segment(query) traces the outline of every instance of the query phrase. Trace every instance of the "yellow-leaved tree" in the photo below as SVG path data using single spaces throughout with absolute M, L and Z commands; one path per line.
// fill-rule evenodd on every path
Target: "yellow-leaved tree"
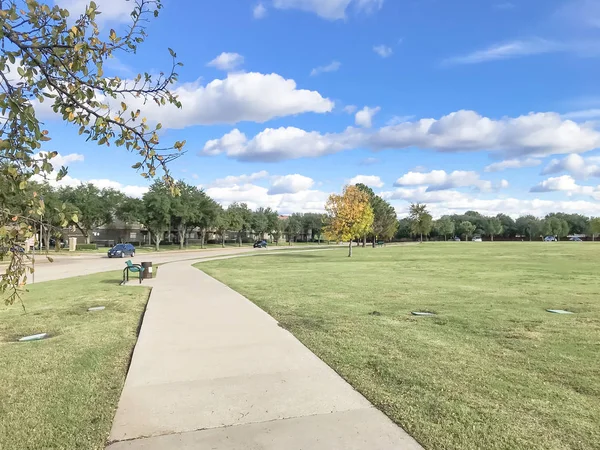
M 327 224 L 324 232 L 329 240 L 349 241 L 349 252 L 348 256 L 352 257 L 352 240 L 369 232 L 372 228 L 374 217 L 368 194 L 362 191 L 355 186 L 346 186 L 341 195 L 333 194 L 329 197 L 325 207 L 327 214 Z

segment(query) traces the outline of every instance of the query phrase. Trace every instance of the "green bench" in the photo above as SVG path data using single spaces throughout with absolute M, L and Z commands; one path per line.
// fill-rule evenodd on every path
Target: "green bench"
M 136 264 L 133 264 L 131 260 L 126 261 L 126 266 L 123 272 L 123 280 L 121 284 L 122 285 L 124 285 L 128 280 L 129 282 L 129 273 L 131 272 L 140 274 L 139 275 L 139 283 L 141 284 L 143 279 L 143 275 L 145 268 L 140 265 Z
M 377 241 L 377 246 L 381 247 L 385 246 L 385 241 Z

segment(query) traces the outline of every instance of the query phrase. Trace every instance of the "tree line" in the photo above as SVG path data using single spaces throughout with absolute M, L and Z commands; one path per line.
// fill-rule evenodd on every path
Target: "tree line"
M 157 250 L 166 233 L 175 232 L 181 249 L 185 246 L 192 231 L 197 230 L 203 247 L 208 232 L 218 236 L 223 247 L 228 233 L 235 233 L 237 242 L 241 245 L 243 236 L 253 234 L 261 237 L 268 236 L 277 244 L 285 237 L 290 244 L 300 236 L 309 236 L 318 243 L 322 240 L 325 215 L 316 213 L 295 213 L 287 217 L 281 217 L 274 209 L 261 207 L 253 211 L 244 203 L 234 203 L 225 208 L 207 195 L 202 189 L 178 180 L 174 184 L 179 195 L 173 195 L 172 188 L 162 181 L 155 181 L 141 198 L 128 197 L 119 191 L 109 188 L 102 189 L 92 184 L 54 188 L 47 184 L 29 183 L 24 190 L 3 191 L 1 198 L 3 204 L 14 215 L 27 215 L 36 219 L 36 233 L 40 234 L 43 247 L 49 248 L 51 240 L 62 240 L 64 227 L 69 226 L 77 229 L 89 245 L 95 229 L 113 224 L 118 220 L 129 226 L 137 222 L 147 230 Z M 44 206 L 43 210 L 33 212 L 27 199 L 33 196 L 40 199 Z M 0 189 L 3 180 L 0 176 Z
M 592 218 L 579 214 L 571 214 L 559 212 L 547 214 L 544 218 L 539 218 L 532 215 L 524 215 L 515 219 L 505 214 L 498 214 L 494 216 L 486 216 L 476 211 L 468 211 L 463 214 L 446 215 L 434 221 L 425 204 L 412 204 L 409 209 L 409 216 L 399 220 L 399 224 L 396 239 L 411 239 L 418 236 L 422 241 L 423 237 L 445 239 L 456 237 L 469 239 L 476 235 L 486 237 L 493 241 L 494 238 L 511 239 L 520 238 L 530 240 L 538 240 L 548 236 L 552 236 L 559 240 L 571 235 L 590 235 L 594 240 L 596 235 L 600 234 L 600 218 Z

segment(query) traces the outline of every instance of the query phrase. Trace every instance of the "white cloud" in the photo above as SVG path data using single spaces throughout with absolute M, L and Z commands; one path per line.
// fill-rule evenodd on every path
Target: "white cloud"
M 253 9 L 253 17 L 256 19 L 261 19 L 267 16 L 267 10 L 263 3 L 262 2 L 257 4 L 256 4 Z
M 386 125 L 391 126 L 397 125 L 403 123 L 408 122 L 414 119 L 416 117 L 413 115 L 405 115 L 403 116 L 394 116 L 386 122 Z
M 597 164 L 600 163 L 600 157 L 592 157 L 584 158 L 577 154 L 571 154 L 562 159 L 554 159 L 546 166 L 542 172 L 545 175 L 565 172 L 578 179 L 585 179 L 589 177 L 600 177 L 600 166 Z
M 561 115 L 564 119 L 577 120 L 585 120 L 596 119 L 600 118 L 600 109 L 594 108 L 595 109 L 590 109 L 574 111 L 566 113 Z
M 353 185 L 359 183 L 365 184 L 370 187 L 381 188 L 384 186 L 384 183 L 379 176 L 369 175 L 358 175 L 347 181 L 349 185 Z
M 453 190 L 448 190 L 430 191 L 425 187 L 420 187 L 416 188 L 400 188 L 393 191 L 389 191 L 380 193 L 381 197 L 387 200 L 404 200 L 410 203 L 439 203 L 455 201 L 463 201 L 470 198 L 467 194 Z
M 84 162 L 84 155 L 76 153 L 61 155 L 59 152 L 56 156 L 49 160 L 52 165 L 54 169 L 59 169 L 63 166 L 68 167 L 71 163 L 80 162 Z
M 125 98 L 130 110 L 140 109 L 151 123 L 161 122 L 164 128 L 179 129 L 197 125 L 232 124 L 244 121 L 258 122 L 262 123 L 275 118 L 310 112 L 319 113 L 332 112 L 335 103 L 321 96 L 317 91 L 299 90 L 294 80 L 284 78 L 277 74 L 251 73 L 229 73 L 225 79 L 216 79 L 204 86 L 198 82 L 179 85 L 173 89 L 174 94 L 179 95 L 183 107 L 179 109 L 172 105 L 159 106 L 152 102 L 145 103 L 141 98 Z M 51 111 L 51 102 L 46 101 L 42 104 L 35 103 L 36 112 L 39 118 L 57 119 L 61 117 Z M 110 101 L 114 106 L 114 112 L 120 108 L 120 98 L 119 101 Z
M 337 61 L 333 61 L 329 64 L 324 66 L 320 66 L 315 68 L 311 70 L 311 76 L 316 76 L 322 73 L 334 72 L 338 70 L 341 66 L 341 63 Z
M 543 217 L 549 213 L 559 211 L 570 213 L 579 213 L 588 216 L 600 216 L 600 202 L 579 200 L 558 201 L 552 200 L 505 198 L 485 199 L 461 194 L 455 191 L 424 192 L 416 192 L 409 194 L 395 194 L 397 200 L 391 199 L 392 204 L 400 215 L 406 216 L 408 212 L 408 207 L 411 202 L 422 202 L 428 204 L 428 208 L 435 219 L 446 214 L 462 214 L 470 210 L 475 210 L 484 215 L 493 216 L 499 213 L 507 214 L 514 218 L 523 215 L 531 214 L 538 217 Z M 432 195 L 436 195 L 439 201 L 434 201 L 430 199 Z
M 226 207 L 233 202 L 246 202 L 251 209 L 255 209 L 259 207 L 269 207 L 277 211 L 281 214 L 290 214 L 296 212 L 324 212 L 324 206 L 329 194 L 325 192 L 317 190 L 305 190 L 294 193 L 280 194 L 274 194 L 270 193 L 268 188 L 263 187 L 252 184 L 246 184 L 226 187 L 220 187 L 208 188 L 205 192 L 211 197 Z
M 38 182 L 45 182 L 54 187 L 75 187 L 84 184 L 90 183 L 101 189 L 109 188 L 117 190 L 128 196 L 138 198 L 148 191 L 148 186 L 126 185 L 116 181 L 108 179 L 99 179 L 81 180 L 68 175 L 57 181 L 57 173 L 56 171 L 44 177 L 37 175 L 32 176 L 32 180 Z
M 346 18 L 346 11 L 349 5 L 353 2 L 358 11 L 368 13 L 374 12 L 382 7 L 384 0 L 273 0 L 273 6 L 278 9 L 295 9 L 316 14 L 320 17 L 329 20 L 338 20 Z
M 443 170 L 434 170 L 428 173 L 418 172 L 409 172 L 401 177 L 395 182 L 394 186 L 419 186 L 428 185 L 426 191 L 430 192 L 434 191 L 445 190 L 461 187 L 473 187 L 482 191 L 489 191 L 495 188 L 501 188 L 509 186 L 507 181 L 503 180 L 498 185 L 494 186 L 491 181 L 481 180 L 479 174 L 473 171 L 455 171 L 448 173 Z
M 443 152 L 486 151 L 498 153 L 509 158 L 540 157 L 555 154 L 582 153 L 600 147 L 600 133 L 587 123 L 581 124 L 562 119 L 558 113 L 532 113 L 514 118 L 493 119 L 481 116 L 475 112 L 461 110 L 436 119 L 426 119 L 370 130 L 350 127 L 340 133 L 321 134 L 292 127 L 275 129 L 267 128 L 250 140 L 236 129 L 221 139 L 209 141 L 204 148 L 204 154 L 226 154 L 234 159 L 260 161 L 274 161 L 307 157 L 317 157 L 350 149 L 367 148 L 372 150 L 417 148 L 434 150 Z M 235 143 L 228 142 L 225 146 L 224 139 Z
M 388 46 L 381 44 L 383 45 L 377 45 L 373 47 L 373 51 L 383 58 L 387 58 L 391 56 L 393 52 L 392 48 Z
M 309 190 L 314 184 L 314 180 L 311 178 L 297 174 L 288 175 L 275 177 L 268 192 L 269 195 L 284 194 L 296 194 L 302 191 Z
M 533 158 L 526 158 L 524 159 L 511 159 L 493 163 L 485 167 L 485 172 L 498 172 L 503 171 L 509 169 L 514 169 L 539 166 L 542 162 L 541 160 Z
M 598 192 L 598 189 L 591 186 L 579 186 L 572 177 L 568 175 L 564 175 L 559 177 L 553 177 L 543 181 L 530 189 L 530 192 L 535 192 L 539 193 L 544 192 L 553 192 L 558 191 L 565 192 L 569 195 L 578 194 L 592 195 Z
M 96 0 L 98 11 L 102 13 L 96 17 L 99 23 L 110 21 L 119 22 L 131 22 L 131 14 L 135 6 L 134 2 L 126 0 Z M 55 0 L 55 3 L 59 4 L 62 8 L 68 9 L 72 18 L 75 18 L 83 13 L 90 2 L 90 0 Z
M 148 186 L 123 185 L 123 184 L 112 180 L 106 179 L 92 179 L 87 182 L 96 186 L 101 189 L 109 188 L 123 192 L 127 196 L 139 198 L 143 196 L 148 190 Z
M 362 110 L 358 111 L 355 116 L 355 121 L 356 125 L 366 128 L 371 128 L 372 124 L 372 119 L 381 109 L 380 107 L 376 107 L 372 108 L 365 106 Z
M 344 112 L 345 112 L 349 114 L 354 114 L 357 110 L 358 109 L 357 106 L 353 105 L 348 105 L 344 107 Z
M 266 178 L 270 175 L 267 171 L 263 170 L 249 175 L 229 176 L 215 180 L 209 186 L 213 187 L 232 186 L 233 185 L 250 183 L 257 180 Z
M 240 66 L 244 63 L 244 57 L 237 53 L 227 52 L 223 52 L 214 59 L 207 64 L 207 66 L 215 67 L 220 70 L 229 71 L 233 70 Z
M 560 42 L 539 38 L 533 38 L 526 40 L 517 40 L 493 45 L 485 49 L 472 52 L 468 54 L 445 59 L 441 64 L 446 65 L 475 64 L 493 61 L 503 60 L 520 57 L 563 52 L 573 53 L 579 56 L 598 56 L 598 43 L 593 41 L 576 41 Z

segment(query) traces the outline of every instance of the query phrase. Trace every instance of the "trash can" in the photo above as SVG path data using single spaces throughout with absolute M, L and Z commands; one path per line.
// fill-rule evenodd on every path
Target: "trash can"
M 143 279 L 152 279 L 153 275 L 152 262 L 142 262 L 141 265 L 144 269 L 143 274 Z

